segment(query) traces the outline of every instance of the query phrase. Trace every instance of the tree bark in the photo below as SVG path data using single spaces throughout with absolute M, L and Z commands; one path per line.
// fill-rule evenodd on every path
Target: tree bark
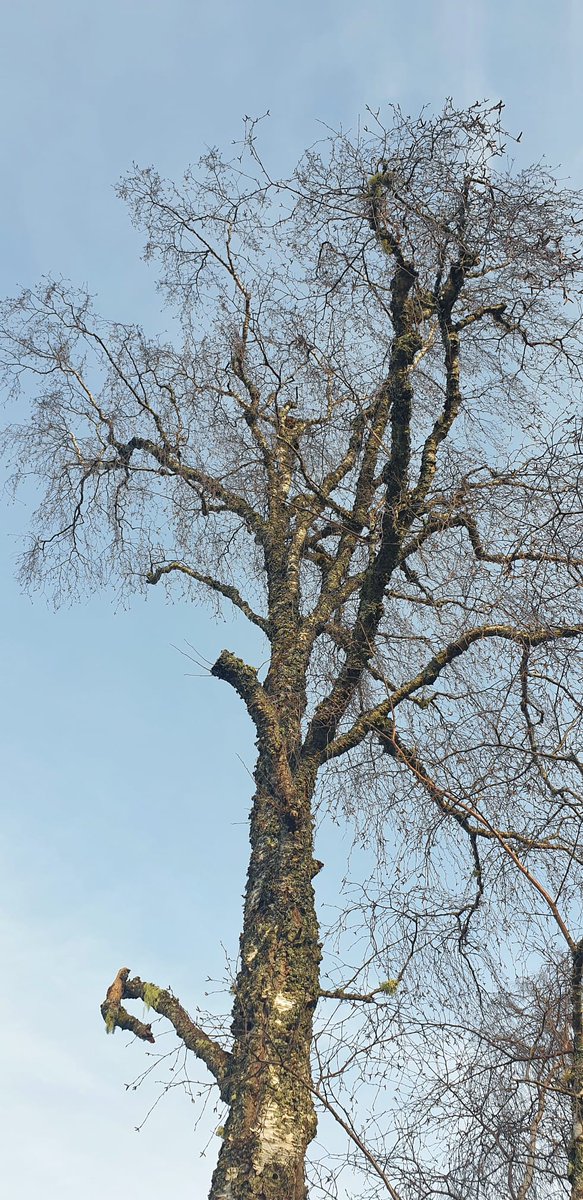
M 240 944 L 240 968 L 235 988 L 231 1082 L 228 1091 L 229 1112 L 209 1200 L 306 1200 L 305 1167 L 306 1149 L 316 1133 L 316 1117 L 312 1098 L 310 1060 L 313 1014 L 318 999 L 320 950 L 312 878 L 318 868 L 313 859 L 313 830 L 310 795 L 273 788 L 273 766 L 267 755 L 260 756 L 256 772 L 258 788 L 251 813 L 251 854 L 247 882 L 243 931 Z

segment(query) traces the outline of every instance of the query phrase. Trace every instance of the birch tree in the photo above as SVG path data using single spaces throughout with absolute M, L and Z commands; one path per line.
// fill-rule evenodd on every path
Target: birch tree
M 4 304 L 2 357 L 10 386 L 22 389 L 23 421 L 5 434 L 16 482 L 33 472 L 45 489 L 20 567 L 26 585 L 42 580 L 56 595 L 99 586 L 180 588 L 186 601 L 234 607 L 265 640 L 267 668 L 243 660 L 236 647 L 223 649 L 209 674 L 234 689 L 253 722 L 257 747 L 247 883 L 230 1029 L 223 1039 L 196 1023 L 173 993 L 120 968 L 101 1007 L 105 1025 L 154 1043 L 153 1028 L 135 1015 L 130 1002 L 145 999 L 208 1072 L 227 1112 L 209 1200 L 295 1200 L 341 1193 L 332 1162 L 313 1151 L 318 1114 L 335 1118 L 366 1193 L 410 1200 L 439 1195 L 462 1197 L 477 1169 L 481 1195 L 493 1195 L 476 1154 L 487 1108 L 467 1054 L 482 1062 L 488 1104 L 502 1091 L 523 973 L 572 970 L 571 988 L 557 984 L 557 1041 L 537 1033 L 547 1057 L 513 1096 L 519 1111 L 490 1180 L 510 1198 L 583 1194 L 583 1049 L 581 1017 L 581 673 L 583 526 L 581 515 L 581 197 L 540 164 L 524 169 L 513 164 L 499 106 L 477 104 L 462 112 L 448 102 L 438 115 L 371 114 L 358 134 L 335 133 L 308 151 L 289 180 L 273 179 L 259 152 L 258 126 L 251 123 L 233 162 L 212 151 L 176 186 L 150 169 L 134 169 L 120 186 L 175 318 L 175 340 L 151 339 L 139 326 L 100 319 L 88 293 L 55 279 Z M 368 877 L 346 884 L 336 929 L 327 929 L 315 899 L 324 845 L 314 846 L 315 814 L 328 811 L 349 824 L 377 857 Z M 445 1016 L 456 1031 L 459 1068 L 473 1095 L 444 1135 L 443 1112 L 422 1100 L 454 1077 Z M 489 1041 L 470 1015 L 513 993 L 496 1007 L 501 1026 Z M 525 1012 L 536 987 L 523 986 Z

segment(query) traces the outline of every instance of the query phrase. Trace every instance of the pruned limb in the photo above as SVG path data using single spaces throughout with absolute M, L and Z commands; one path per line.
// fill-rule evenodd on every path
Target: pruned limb
M 290 795 L 294 792 L 289 763 L 286 755 L 279 714 L 270 697 L 258 678 L 256 670 L 228 650 L 223 650 L 211 668 L 211 675 L 230 684 L 243 700 L 257 730 L 257 745 L 269 755 L 270 763 L 269 773 L 271 786 L 282 794 Z
M 153 1044 L 155 1040 L 150 1025 L 140 1021 L 124 1009 L 121 1004 L 121 999 L 139 999 L 159 1014 L 169 1020 L 186 1049 L 190 1050 L 202 1061 L 213 1076 L 219 1088 L 222 1100 L 228 1101 L 229 1075 L 231 1056 L 199 1026 L 194 1022 L 175 996 L 168 990 L 159 988 L 136 977 L 129 979 L 129 968 L 122 968 L 116 976 L 101 1006 L 101 1012 L 108 1032 L 113 1032 L 116 1027 L 129 1031 L 142 1040 Z
M 255 723 L 260 735 L 272 732 L 276 721 L 276 713 L 270 700 L 257 675 L 257 671 L 228 650 L 223 650 L 211 668 L 211 675 L 230 684 L 245 703 L 249 713 Z
M 101 1012 L 108 1033 L 113 1033 L 116 1027 L 126 1030 L 138 1038 L 153 1044 L 155 1039 L 152 1033 L 151 1026 L 140 1021 L 122 1007 L 121 1001 L 125 994 L 125 989 L 130 969 L 125 967 L 119 970 L 113 982 L 107 990 L 106 997 L 101 1006 Z

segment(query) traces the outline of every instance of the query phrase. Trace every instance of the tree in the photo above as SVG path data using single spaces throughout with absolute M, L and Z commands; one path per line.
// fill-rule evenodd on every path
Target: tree
M 409 1200 L 426 1196 L 552 1196 L 569 1178 L 573 1196 L 583 1196 L 583 1042 L 581 1020 L 581 762 L 576 753 L 581 720 L 581 426 L 577 411 L 581 365 L 581 196 L 559 185 L 543 164 L 520 171 L 508 159 L 500 105 L 457 110 L 449 101 L 439 115 L 410 120 L 396 107 L 353 138 L 341 132 L 308 152 L 289 181 L 272 180 L 257 150 L 257 124 L 249 123 L 239 158 L 227 163 L 213 150 L 179 187 L 138 168 L 119 187 L 145 237 L 179 330 L 176 343 L 148 338 L 139 327 L 99 320 L 88 295 L 55 280 L 5 305 L 3 361 L 13 385 L 32 378 L 31 420 L 7 433 L 17 476 L 34 471 L 47 486 L 22 570 L 26 583 L 42 578 L 59 595 L 84 584 L 183 585 L 187 595 L 233 605 L 261 632 L 268 650 L 265 672 L 225 649 L 210 670 L 240 696 L 255 727 L 257 751 L 247 886 L 229 1040 L 216 1038 L 191 1019 L 174 995 L 120 969 L 101 1008 L 105 1023 L 152 1043 L 152 1029 L 123 1006 L 138 998 L 170 1021 L 183 1045 L 205 1064 L 228 1110 L 210 1200 L 303 1200 L 318 1111 L 339 1121 L 365 1192 Z M 325 930 L 314 896 L 316 810 L 342 816 L 377 856 L 364 878 L 347 880 L 337 927 Z M 313 1194 L 337 1194 L 331 1153 L 310 1168 Z M 526 1017 L 546 993 L 559 997 L 556 1013 Z

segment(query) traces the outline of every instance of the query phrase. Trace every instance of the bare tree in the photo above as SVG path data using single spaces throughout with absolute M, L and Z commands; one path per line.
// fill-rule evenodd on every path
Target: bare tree
M 457 111 L 449 102 L 440 114 L 410 120 L 396 108 L 354 137 L 339 132 L 308 152 L 289 181 L 272 180 L 259 154 L 253 123 L 233 163 L 213 152 L 177 187 L 148 170 L 135 170 L 119 188 L 160 267 L 160 283 L 180 328 L 175 344 L 149 339 L 139 327 L 99 320 L 89 296 L 55 280 L 5 305 L 2 359 L 12 384 L 30 379 L 31 419 L 8 433 L 16 481 L 34 471 L 47 487 L 21 571 L 27 584 L 41 578 L 59 594 L 82 585 L 182 585 L 187 595 L 233 605 L 263 634 L 269 659 L 265 673 L 224 649 L 210 673 L 235 688 L 255 725 L 257 746 L 248 880 L 229 1038 L 221 1040 L 192 1020 L 174 995 L 120 969 L 101 1008 L 105 1022 L 153 1042 L 152 1029 L 125 1009 L 126 1000 L 145 999 L 208 1070 L 228 1110 L 210 1200 L 305 1200 L 308 1157 L 312 1194 L 337 1195 L 333 1155 L 311 1153 L 318 1111 L 347 1135 L 351 1166 L 364 1174 L 359 1192 L 405 1198 L 506 1194 L 514 1200 L 559 1194 L 568 1177 L 573 1196 L 583 1196 L 583 1043 L 581 1029 L 581 769 L 579 757 L 583 541 L 581 511 L 581 196 L 559 185 L 543 164 L 520 171 L 508 158 L 500 106 Z M 354 825 L 356 840 L 375 848 L 377 866 L 364 878 L 347 880 L 337 927 L 325 930 L 315 904 L 314 819 L 326 810 Z M 561 984 L 559 1011 L 517 1029 L 540 984 L 520 985 L 521 976 L 563 964 L 566 947 L 574 964 L 570 1008 Z M 523 1061 L 525 1079 L 506 1104 L 507 1062 Z M 445 1135 L 448 1099 L 459 1100 Z

